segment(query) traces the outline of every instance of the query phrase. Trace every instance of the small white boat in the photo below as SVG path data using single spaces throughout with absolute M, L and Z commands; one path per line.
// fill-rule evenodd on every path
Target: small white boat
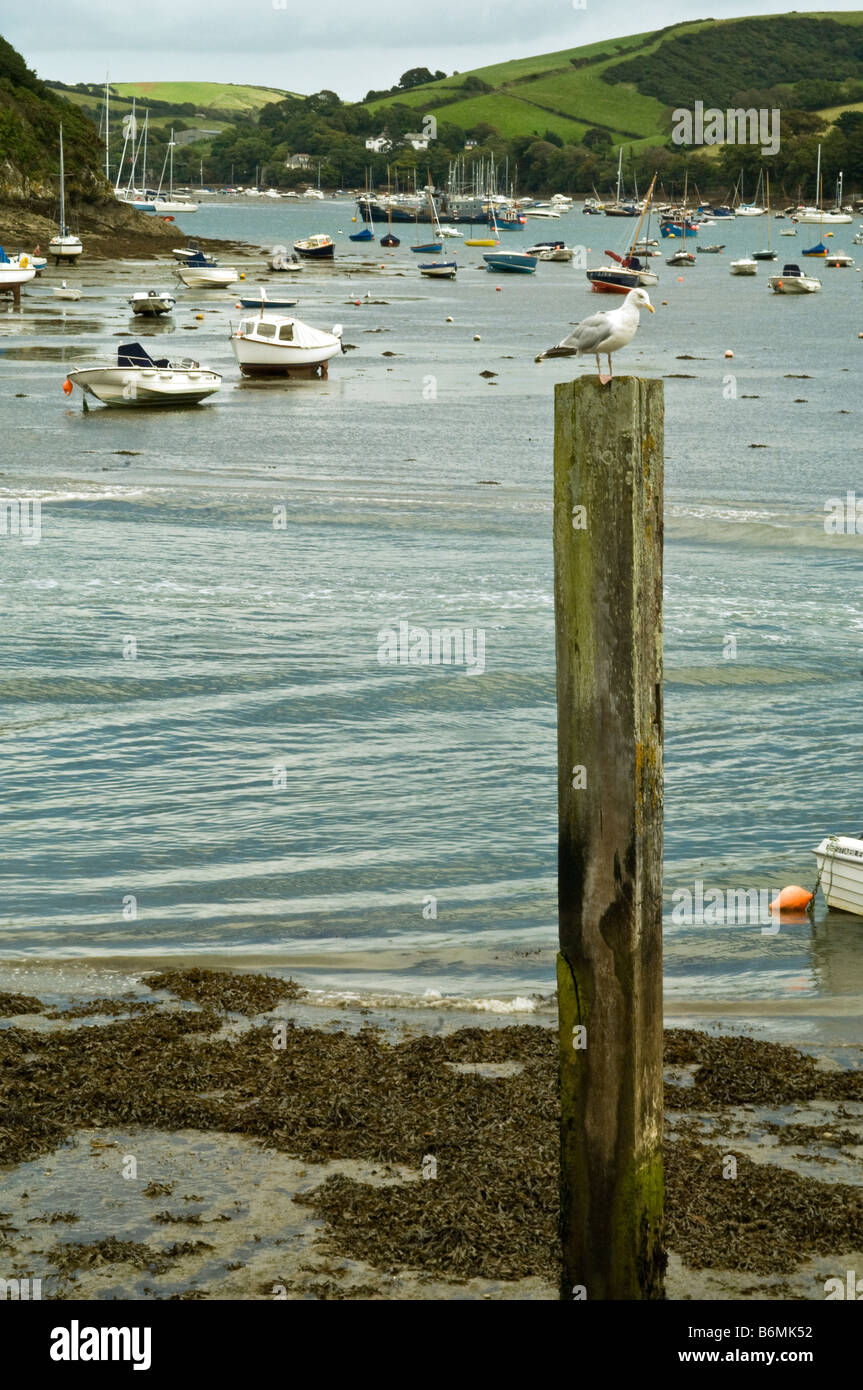
M 149 290 L 134 292 L 129 300 L 133 313 L 138 315 L 158 317 L 172 312 L 176 303 L 175 297 L 168 291 Z
M 192 358 L 152 359 L 138 342 L 118 346 L 116 365 L 83 368 L 69 373 L 63 389 L 69 395 L 76 384 L 81 390 L 109 406 L 146 406 L 196 404 L 218 391 L 221 385 L 221 375 L 200 367 Z
M 764 215 L 766 209 L 758 205 L 741 204 L 735 210 L 735 216 L 740 217 L 751 217 Z
M 178 271 L 179 277 L 187 287 L 196 289 L 225 287 L 234 283 L 240 278 L 235 267 L 212 266 L 203 254 L 199 252 L 179 266 Z
M 825 259 L 825 266 L 835 268 L 853 268 L 855 264 L 854 259 L 848 254 L 840 250 L 839 251 L 829 252 Z
M 67 286 L 67 282 L 63 279 L 61 286 L 53 288 L 53 297 L 57 299 L 72 301 L 77 301 L 81 299 L 82 293 L 80 287 L 71 287 Z
M 441 224 L 439 229 L 441 235 L 445 238 L 463 238 L 464 234 L 455 227 L 447 224 Z
M 779 234 L 784 237 L 795 237 L 797 234 L 796 228 L 790 228 L 786 229 L 782 229 Z
M 863 227 L 858 230 L 853 239 L 853 244 L 858 245 L 863 245 Z
M 276 245 L 272 251 L 268 263 L 269 269 L 275 272 L 299 271 L 302 267 L 302 262 L 298 253 L 294 251 L 289 252 L 287 247 L 283 245 Z
M 536 206 L 524 208 L 524 212 L 527 217 L 553 219 L 559 219 L 561 215 L 559 208 L 545 207 L 537 204 Z
M 750 258 L 743 258 L 730 263 L 729 269 L 731 274 L 737 276 L 752 276 L 757 274 L 757 262 Z
M 814 851 L 820 879 L 820 885 L 829 907 L 863 916 L 863 839 L 852 836 L 832 835 L 824 838 Z
M 821 291 L 822 285 L 820 278 L 804 275 L 796 264 L 786 264 L 781 274 L 772 275 L 768 279 L 768 287 L 776 293 L 789 295 L 797 294 L 815 293 Z
M 16 290 L 34 278 L 37 271 L 32 259 L 25 252 L 10 258 L 0 246 L 0 291 L 11 290 Z
M 316 329 L 295 318 L 262 309 L 258 314 L 243 319 L 231 336 L 232 350 L 243 375 L 286 375 L 300 370 L 307 375 L 320 369 L 322 375 L 326 375 L 328 361 L 342 351 L 342 325 L 335 325 L 331 333 Z
M 168 215 L 197 213 L 199 204 L 189 201 L 181 200 L 173 197 L 164 199 L 156 197 L 153 201 L 153 212 L 158 215 Z
M 527 249 L 526 255 L 536 256 L 540 261 L 571 262 L 573 258 L 573 248 L 567 247 L 563 241 L 551 241 L 539 242 Z

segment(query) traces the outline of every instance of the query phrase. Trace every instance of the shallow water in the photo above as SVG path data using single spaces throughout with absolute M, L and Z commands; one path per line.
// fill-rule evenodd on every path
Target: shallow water
M 321 229 L 338 235 L 340 262 L 265 280 L 299 299 L 297 314 L 324 329 L 339 321 L 353 349 L 333 364 L 328 382 L 241 383 L 227 342 L 237 291 L 180 292 L 173 322 L 142 326 L 126 312 L 131 289 L 174 286 L 174 264 L 86 265 L 63 274 L 84 296 L 57 311 L 50 270 L 24 296 L 20 315 L 0 310 L 0 416 L 5 444 L 0 485 L 8 496 L 42 498 L 41 543 L 2 536 L 2 610 L 7 655 L 0 681 L 7 816 L 1 951 L 6 960 L 201 955 L 294 969 L 311 986 L 397 996 L 547 997 L 553 987 L 556 827 L 551 509 L 552 385 L 588 367 L 532 358 L 607 300 L 590 295 L 579 269 L 548 263 L 529 278 L 488 275 L 477 250 L 461 247 L 456 284 L 420 281 L 406 226 L 395 254 L 350 245 L 350 205 L 219 204 L 184 220 L 188 232 L 270 245 Z M 863 310 L 858 273 L 819 268 L 824 293 L 794 300 L 768 294 L 764 265 L 755 280 L 730 277 L 728 261 L 763 244 L 764 218 L 702 232 L 729 248 L 680 273 L 658 258 L 657 307 L 615 369 L 666 377 L 666 983 L 673 1009 L 734 1000 L 754 1018 L 785 1000 L 855 1037 L 863 981 L 862 922 L 818 906 L 815 924 L 676 925 L 671 916 L 677 889 L 771 889 L 814 881 L 813 847 L 825 833 L 863 825 L 859 744 L 862 616 L 860 535 L 826 535 L 824 503 L 860 485 L 860 363 Z M 220 396 L 196 410 L 116 412 L 62 397 L 63 368 L 153 334 L 159 349 L 190 353 L 225 376 Z M 485 670 L 379 665 L 378 632 L 403 621 L 422 626 L 484 629 Z M 563 235 L 569 244 L 619 248 L 620 224 L 574 215 L 504 235 L 505 248 Z M 265 278 L 258 254 L 237 258 L 251 288 Z M 816 236 L 777 240 L 780 264 Z M 848 228 L 827 243 L 854 252 Z

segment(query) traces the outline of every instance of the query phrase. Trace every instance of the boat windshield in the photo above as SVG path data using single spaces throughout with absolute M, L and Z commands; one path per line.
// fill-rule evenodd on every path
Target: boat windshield
M 290 321 L 280 326 L 278 336 L 280 341 L 292 341 L 294 336 L 293 325 Z
M 255 331 L 258 336 L 265 338 L 274 338 L 276 335 L 276 325 L 265 321 L 258 321 L 255 325 Z

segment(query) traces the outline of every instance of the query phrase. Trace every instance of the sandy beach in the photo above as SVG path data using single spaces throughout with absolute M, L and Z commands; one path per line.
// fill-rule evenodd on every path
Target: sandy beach
M 106 973 L 101 990 L 59 1002 L 18 992 L 0 995 L 3 1123 L 0 1138 L 5 1200 L 0 1229 L 5 1266 L 42 1282 L 43 1299 L 557 1299 L 557 1034 L 550 1028 L 488 1018 L 442 1017 L 423 1027 L 355 1005 L 310 1014 L 302 988 L 284 977 L 192 969 L 152 972 L 118 998 Z M 863 1261 L 863 1052 L 855 1047 L 798 1050 L 720 1029 L 712 1031 L 666 1030 L 667 1298 L 823 1300 L 825 1283 Z

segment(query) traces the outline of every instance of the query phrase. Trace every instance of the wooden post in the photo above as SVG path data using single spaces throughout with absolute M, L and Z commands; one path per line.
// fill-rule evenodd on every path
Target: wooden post
M 603 387 L 593 375 L 556 385 L 554 526 L 558 731 L 559 843 L 559 928 L 558 985 L 560 1022 L 562 1299 L 654 1299 L 663 1297 L 662 1036 L 662 583 L 664 402 L 662 382 L 623 376 Z

